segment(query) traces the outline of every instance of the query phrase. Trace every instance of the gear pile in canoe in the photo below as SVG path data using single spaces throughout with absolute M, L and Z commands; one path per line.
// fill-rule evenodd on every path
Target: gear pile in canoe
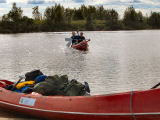
M 70 80 L 69 80 L 67 75 L 63 75 L 59 76 L 60 75 L 47 76 L 43 74 L 40 70 L 34 70 L 30 72 L 27 72 L 25 75 L 25 81 L 21 82 L 22 78 L 20 78 L 20 79 L 17 83 L 9 85 L 5 85 L 5 88 L 8 90 L 10 90 L 21 93 L 28 93 L 35 92 L 41 94 L 45 96 L 57 95 L 68 96 L 83 96 L 89 93 L 90 92 L 88 83 L 86 82 L 83 84 L 74 79 Z

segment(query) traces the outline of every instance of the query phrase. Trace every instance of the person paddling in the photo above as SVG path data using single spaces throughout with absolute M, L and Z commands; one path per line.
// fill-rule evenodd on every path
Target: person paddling
M 72 45 L 73 45 L 77 44 L 78 36 L 77 37 L 75 31 L 72 31 L 72 38 L 71 36 L 72 40 Z
M 85 40 L 85 37 L 83 36 L 83 32 L 80 32 L 80 36 L 78 36 L 78 43 L 83 42 L 81 41 Z

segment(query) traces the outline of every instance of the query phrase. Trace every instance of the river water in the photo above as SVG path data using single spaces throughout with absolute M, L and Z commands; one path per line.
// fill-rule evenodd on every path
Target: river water
M 49 75 L 53 75 L 57 74 L 60 75 L 67 74 L 70 80 L 72 79 L 76 79 L 81 82 L 86 81 L 90 84 L 91 94 L 95 95 L 98 94 L 105 94 L 121 92 L 129 91 L 134 90 L 142 90 L 149 89 L 160 81 L 160 30 L 143 30 L 141 31 L 118 31 L 84 32 L 85 37 L 92 39 L 89 43 L 89 49 L 87 52 L 83 52 L 66 47 L 66 43 L 64 38 L 71 36 L 71 32 L 60 32 L 38 33 L 11 34 L 0 34 L 0 78 L 1 78 L 13 81 L 17 81 L 19 75 L 22 75 L 31 70 L 36 69 L 40 69 L 44 74 Z M 19 119 L 19 116 L 14 116 L 14 119 Z M 8 118 L 6 114 L 4 118 Z M 4 115 L 2 112 L 2 116 Z

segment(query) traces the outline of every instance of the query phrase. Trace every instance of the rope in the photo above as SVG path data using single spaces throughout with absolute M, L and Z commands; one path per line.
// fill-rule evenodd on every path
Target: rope
M 130 112 L 132 115 L 134 120 L 136 120 L 136 117 L 133 112 L 133 106 L 132 106 L 133 104 L 132 100 L 133 102 L 133 91 L 131 91 L 130 106 Z

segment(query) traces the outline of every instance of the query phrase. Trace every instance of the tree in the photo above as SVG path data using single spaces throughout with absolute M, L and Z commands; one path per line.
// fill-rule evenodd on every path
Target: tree
M 95 19 L 100 20 L 104 20 L 105 18 L 105 10 L 103 6 L 98 6 L 96 12 L 97 10 L 96 15 L 97 13 L 96 17 L 98 17 Z
M 8 14 L 4 14 L 2 17 L 2 22 L 9 21 L 10 21 L 9 16 L 8 18 Z
M 124 14 L 123 22 L 124 24 L 127 28 L 128 29 L 142 29 L 143 28 L 145 23 L 144 22 L 144 18 L 141 12 L 139 12 L 137 13 L 134 8 L 133 6 L 129 6 L 131 7 L 127 8 Z
M 41 18 L 41 14 L 40 14 L 38 6 L 35 7 L 31 9 L 33 9 L 32 15 L 33 13 L 33 18 L 36 20 L 40 20 Z
M 20 26 L 22 18 L 22 14 L 23 12 L 20 7 L 19 9 L 16 5 L 16 3 L 13 3 L 12 9 L 10 10 L 8 14 L 4 15 L 2 18 L 2 23 L 3 29 L 6 29 L 8 31 L 13 32 L 17 33 L 15 32 L 20 32 Z
M 113 9 L 109 10 L 107 10 L 105 14 L 106 20 L 106 25 L 107 29 L 112 30 L 120 29 L 121 27 L 118 16 L 118 13 Z
M 150 17 L 149 18 L 149 25 L 153 26 L 151 27 L 154 28 L 160 28 L 160 13 L 154 12 L 152 12 Z
M 65 24 L 65 17 L 64 19 L 65 16 L 64 11 L 64 7 L 59 4 L 57 6 L 57 3 L 54 7 L 54 24 L 57 29 L 63 28 Z
M 63 28 L 65 24 L 65 16 L 64 7 L 59 4 L 57 5 L 56 3 L 55 6 L 50 7 L 46 8 L 44 15 L 47 23 L 49 28 L 50 26 L 51 28 L 51 30 L 57 29 L 58 30 L 61 28 Z
M 88 7 L 85 12 L 86 14 L 85 13 L 86 24 L 85 25 L 87 30 L 94 30 L 95 28 L 96 12 L 96 8 L 93 6 L 88 6 Z
M 21 20 L 21 23 L 19 28 L 19 32 L 28 32 L 37 31 L 37 29 L 35 29 L 35 27 L 34 22 L 32 18 L 28 18 L 27 16 L 23 16 Z M 24 30 L 24 28 L 25 28 L 25 29 Z
M 12 9 L 9 11 L 8 16 L 8 18 L 11 19 L 9 20 L 17 23 L 21 20 L 22 16 L 23 10 L 22 11 L 20 7 L 19 9 L 16 5 L 16 3 L 13 3 Z
M 65 11 L 65 17 L 67 21 L 68 25 L 69 23 L 70 25 L 74 14 L 74 10 L 70 9 L 71 8 L 66 8 Z
M 44 13 L 44 16 L 47 21 L 48 22 L 52 21 L 54 18 L 53 14 L 54 16 L 54 8 L 52 7 L 47 7 Z
M 77 10 L 78 9 L 74 9 L 74 14 L 73 19 L 76 20 L 83 20 L 84 19 L 83 12 L 80 8 Z

